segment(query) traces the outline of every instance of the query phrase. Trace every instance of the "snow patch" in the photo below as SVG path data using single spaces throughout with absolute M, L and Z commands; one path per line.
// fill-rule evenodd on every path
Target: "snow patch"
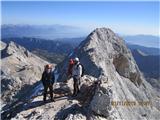
M 32 98 L 41 94 L 40 91 L 42 91 L 44 89 L 42 83 L 40 83 L 40 84 L 36 86 L 33 90 L 35 92 L 29 97 Z

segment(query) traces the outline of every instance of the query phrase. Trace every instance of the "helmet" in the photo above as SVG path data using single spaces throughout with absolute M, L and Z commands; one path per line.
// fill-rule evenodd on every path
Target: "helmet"
M 79 58 L 77 56 L 74 60 L 75 62 L 79 62 Z

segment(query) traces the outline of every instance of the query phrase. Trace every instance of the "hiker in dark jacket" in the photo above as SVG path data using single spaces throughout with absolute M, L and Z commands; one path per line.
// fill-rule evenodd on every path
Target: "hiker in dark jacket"
M 76 96 L 78 94 L 79 90 L 80 79 L 82 75 L 82 67 L 79 61 L 79 58 L 75 58 L 74 61 L 74 65 L 72 71 L 72 75 L 74 82 L 74 89 L 73 96 Z
M 45 68 L 44 72 L 43 72 L 41 81 L 42 81 L 44 88 L 43 101 L 46 101 L 47 91 L 49 87 L 50 98 L 51 96 L 51 101 L 54 101 L 53 94 L 53 86 L 54 80 L 55 78 L 53 73 L 52 72 L 52 66 L 50 65 L 46 65 Z

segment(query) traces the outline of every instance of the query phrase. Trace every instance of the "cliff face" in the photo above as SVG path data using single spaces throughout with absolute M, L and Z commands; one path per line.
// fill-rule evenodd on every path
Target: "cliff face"
M 85 41 L 81 44 L 78 52 L 78 56 L 80 57 L 82 63 L 85 65 L 89 75 L 91 75 L 97 77 L 104 73 L 107 74 L 111 74 L 110 72 L 106 72 L 110 69 L 114 69 L 112 70 L 115 71 L 121 76 L 128 78 L 136 84 L 141 84 L 142 80 L 142 75 L 141 77 L 140 72 L 132 56 L 130 51 L 127 48 L 123 40 L 116 35 L 110 29 L 104 28 L 100 28 L 102 29 L 97 29 L 90 34 Z M 94 67 L 93 66 L 95 67 L 91 70 L 90 68 Z

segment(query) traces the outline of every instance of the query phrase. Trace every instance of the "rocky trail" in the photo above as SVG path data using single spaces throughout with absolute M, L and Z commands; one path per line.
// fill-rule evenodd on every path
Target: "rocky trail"
M 26 99 L 15 104 L 17 106 L 12 105 L 9 110 L 3 113 L 2 112 L 2 117 L 5 116 L 9 116 L 6 118 L 2 118 L 5 119 L 9 119 L 9 118 L 21 120 L 26 119 L 32 120 L 39 119 L 41 120 L 46 119 L 50 120 L 51 119 L 60 120 L 67 119 L 67 120 L 72 118 L 75 114 L 79 114 L 76 118 L 76 120 L 78 116 L 78 119 L 85 119 L 90 116 L 89 113 L 88 108 L 89 103 L 94 95 L 96 90 L 98 87 L 98 83 L 94 83 L 89 85 L 89 84 L 90 83 L 86 84 L 88 82 L 83 82 L 81 85 L 80 93 L 75 97 L 70 96 L 73 89 L 73 82 L 71 78 L 68 82 L 69 83 L 55 83 L 54 86 L 54 94 L 55 102 L 50 101 L 49 94 L 48 96 L 48 100 L 45 102 L 43 102 L 43 87 L 41 83 L 34 88 L 31 92 L 32 94 L 29 95 Z M 87 80 L 85 76 L 83 79 L 86 80 Z

